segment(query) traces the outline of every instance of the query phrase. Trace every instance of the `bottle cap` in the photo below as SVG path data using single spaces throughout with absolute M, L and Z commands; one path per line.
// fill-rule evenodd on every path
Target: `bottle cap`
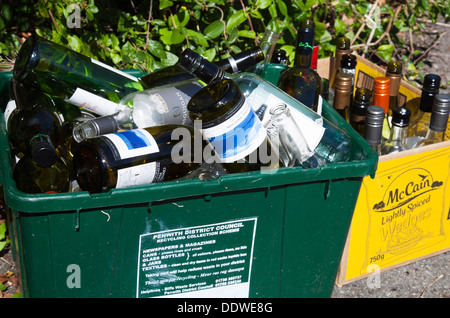
M 196 66 L 198 67 L 200 61 L 199 60 L 199 54 L 195 52 L 190 49 L 185 49 L 181 54 L 180 59 L 179 57 L 178 65 L 179 65 L 189 72 L 195 68 Z
M 438 75 L 434 74 L 428 74 L 424 76 L 424 81 L 422 90 L 428 91 L 429 92 L 433 92 L 437 93 L 439 90 L 441 79 L 442 78 Z
M 351 54 L 344 54 L 341 59 L 341 64 L 340 62 L 341 68 L 348 68 L 353 69 L 355 68 L 357 64 L 357 60 L 355 55 Z
M 351 91 L 352 87 L 352 81 L 353 77 L 352 75 L 347 73 L 343 73 L 342 71 L 339 71 L 336 76 L 335 84 L 335 88 L 336 90 Z
M 386 113 L 389 111 L 389 107 L 390 85 L 390 79 L 386 77 L 378 77 L 374 79 L 373 96 L 373 104 L 379 106 L 383 107 Z
M 355 92 L 355 97 L 353 100 L 353 105 L 351 111 L 354 114 L 360 116 L 365 116 L 367 108 L 370 106 L 371 92 L 371 90 L 367 88 L 357 88 Z
M 404 107 L 398 107 L 393 110 L 392 119 L 392 124 L 397 126 L 400 127 L 407 127 L 409 124 L 410 120 L 411 112 L 408 108 Z
M 212 81 L 223 79 L 224 75 L 224 71 L 220 68 L 211 63 L 205 59 L 199 54 L 195 52 L 190 49 L 185 49 L 181 54 L 180 59 L 179 57 L 178 65 L 185 69 L 187 72 L 192 73 L 201 80 L 208 84 L 214 82 Z
M 432 115 L 430 121 L 430 129 L 437 131 L 442 132 L 446 130 L 449 115 L 450 107 L 450 96 L 446 94 L 437 94 L 435 97 L 432 111 Z
M 366 127 L 365 131 L 365 135 L 364 137 L 369 144 L 375 145 L 380 143 L 382 138 L 382 133 L 383 123 L 385 116 L 384 109 L 381 107 L 376 105 L 372 105 L 367 108 L 366 112 L 365 123 Z
M 303 19 L 300 23 L 300 26 L 297 33 L 297 50 L 301 51 L 305 54 L 310 54 L 313 50 L 314 41 L 315 33 L 315 27 L 314 20 L 311 18 L 305 18 L 307 19 Z
M 30 140 L 31 150 L 31 155 L 36 164 L 41 167 L 50 167 L 55 163 L 57 158 L 56 151 L 49 138 L 47 135 L 39 134 L 34 137 Z

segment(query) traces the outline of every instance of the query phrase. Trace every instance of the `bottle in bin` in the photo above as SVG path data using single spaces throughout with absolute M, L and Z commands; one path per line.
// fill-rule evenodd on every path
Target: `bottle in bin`
M 382 143 L 381 147 L 381 151 L 382 155 L 396 153 L 410 149 L 406 141 L 408 128 L 410 120 L 411 111 L 405 107 L 398 107 L 392 111 L 392 125 L 389 138 Z
M 187 70 L 193 73 L 202 80 L 209 83 L 227 78 L 231 79 L 238 84 L 239 87 L 258 117 L 266 128 L 271 125 L 270 110 L 277 105 L 281 103 L 288 105 L 292 115 L 296 121 L 299 127 L 304 128 L 305 137 L 310 144 L 310 148 L 315 150 L 328 163 L 343 162 L 349 160 L 351 143 L 350 139 L 345 132 L 333 125 L 329 121 L 301 103 L 299 101 L 255 74 L 244 72 L 237 74 L 229 74 L 222 72 L 216 67 L 191 50 L 186 49 L 182 54 L 178 63 Z

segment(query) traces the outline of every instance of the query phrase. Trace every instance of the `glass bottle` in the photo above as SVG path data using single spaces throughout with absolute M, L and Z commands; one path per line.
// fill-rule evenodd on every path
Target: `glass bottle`
M 175 84 L 196 78 L 177 64 L 157 70 L 141 77 L 140 81 L 144 83 L 147 89 Z M 265 52 L 261 47 L 257 47 L 234 54 L 227 58 L 214 63 L 217 66 L 227 72 L 232 73 L 242 71 L 264 60 L 265 58 Z
M 35 194 L 38 193 L 46 193 L 48 194 L 69 192 L 70 188 L 69 172 L 64 162 L 59 157 L 55 159 L 54 163 L 45 167 L 38 165 L 34 159 L 29 155 L 22 156 L 15 166 L 13 172 L 13 179 L 15 180 L 17 189 L 23 192 Z
M 399 90 L 401 82 L 402 74 L 402 62 L 396 61 L 390 61 L 388 64 L 387 68 L 386 75 L 390 80 L 390 97 L 389 106 L 391 110 L 391 111 L 397 107 L 399 106 L 403 107 L 405 105 L 399 105 Z
M 144 128 L 161 125 L 172 124 L 193 126 L 187 107 L 190 98 L 196 94 L 205 84 L 196 77 L 190 73 L 185 71 L 181 66 L 177 65 L 183 72 L 189 74 L 190 78 L 184 81 L 159 86 L 130 94 L 121 99 L 118 105 L 120 105 L 122 110 L 114 114 L 82 122 L 74 127 L 73 135 L 77 142 L 104 134 L 111 133 L 121 130 L 127 130 L 137 128 Z M 234 60 L 232 68 L 225 67 L 220 69 L 224 70 L 228 69 L 234 72 L 239 72 L 262 60 L 264 56 L 260 48 L 256 48 L 236 55 L 232 58 L 227 59 L 227 61 Z M 219 65 L 225 65 L 225 63 L 219 63 Z M 216 64 L 216 67 L 221 67 Z
M 301 103 L 299 101 L 254 73 L 243 72 L 238 74 L 226 74 L 196 53 L 191 50 L 187 49 L 183 52 L 179 61 L 180 65 L 188 71 L 193 73 L 202 80 L 206 82 L 212 82 L 220 80 L 224 78 L 230 78 L 236 82 L 249 103 L 265 127 L 269 127 L 271 123 L 270 110 L 277 105 L 281 103 L 288 105 L 292 115 L 297 123 L 304 133 L 309 146 L 329 162 L 341 162 L 349 160 L 351 143 L 350 139 L 346 133 L 312 110 Z
M 350 114 L 350 124 L 361 136 L 365 136 L 365 126 L 366 128 L 365 122 L 367 109 L 371 104 L 371 90 L 367 88 L 357 88 L 355 91 L 355 95 L 352 106 Z
M 335 78 L 340 69 L 341 65 L 341 60 L 343 55 L 352 53 L 351 47 L 351 43 L 350 39 L 343 35 L 338 35 L 336 38 L 336 48 L 334 62 L 331 70 L 330 71 L 331 76 L 330 81 L 330 88 L 334 90 L 335 82 Z
M 340 72 L 353 75 L 352 76 L 352 85 L 354 88 L 354 82 L 356 70 L 357 60 L 356 56 L 350 53 L 342 55 L 340 65 Z M 352 92 L 353 94 L 353 89 Z
M 235 82 L 229 79 L 225 79 L 211 83 L 203 88 L 189 101 L 188 108 L 192 121 L 201 121 L 201 130 L 204 137 L 211 143 L 218 155 L 220 161 L 228 172 L 232 173 L 248 171 L 255 171 L 280 167 L 280 161 L 277 153 L 273 151 L 265 129 Z
M 285 70 L 280 76 L 277 86 L 284 91 L 298 100 L 306 106 L 316 111 L 319 106 L 319 97 L 322 91 L 322 82 L 318 73 L 311 68 L 315 30 L 315 25 L 312 18 L 301 20 L 297 35 L 297 44 L 294 61 L 294 66 Z
M 352 75 L 341 71 L 336 75 L 335 86 L 335 92 L 333 104 L 334 109 L 343 117 L 346 122 L 349 122 L 349 112 L 351 100 L 352 90 Z
M 175 180 L 183 178 L 200 166 L 203 160 L 214 160 L 204 154 L 213 154 L 213 151 L 204 151 L 198 155 L 195 152 L 197 141 L 200 147 L 200 151 L 206 149 L 207 145 L 199 131 L 195 132 L 193 127 L 177 125 L 164 125 L 140 129 L 135 129 L 104 135 L 94 138 L 85 140 L 78 144 L 73 155 L 73 166 L 80 190 L 92 193 L 106 192 L 114 188 L 124 188 L 132 186 L 144 185 L 158 182 Z
M 280 158 L 286 167 L 291 167 L 300 166 L 306 168 L 318 167 L 320 165 L 326 165 L 325 160 L 318 155 L 315 154 L 313 150 L 310 149 L 302 131 L 290 114 L 290 111 L 286 104 L 282 103 L 272 108 L 270 112 L 275 130 L 274 136 L 270 135 L 271 141 L 277 140 L 278 144 L 276 148 L 280 149 Z
M 382 136 L 382 132 L 383 124 L 385 116 L 384 110 L 381 106 L 371 105 L 367 109 L 365 119 L 365 126 L 364 137 L 372 149 L 374 149 L 378 155 L 381 155 Z
M 383 138 L 388 139 L 390 135 L 391 126 L 389 122 L 389 119 L 392 115 L 390 111 L 389 107 L 390 79 L 386 77 L 379 77 L 374 79 L 373 96 L 373 100 L 372 104 L 374 105 L 381 106 L 385 111 L 385 118 L 383 126 Z
M 446 94 L 437 94 L 435 97 L 431 116 L 430 123 L 427 133 L 424 138 L 418 141 L 414 148 L 416 148 L 444 141 L 445 132 L 447 125 L 449 115 L 450 107 L 450 96 Z
M 69 49 L 61 45 L 52 42 L 36 35 L 31 35 L 24 43 L 19 52 L 14 65 L 13 75 L 16 80 L 37 87 L 42 91 L 50 95 L 67 101 L 79 107 L 84 108 L 100 115 L 108 115 L 115 112 L 116 104 L 121 98 L 130 93 L 144 89 L 143 83 L 138 78 Z M 111 109 L 113 111 L 105 113 L 107 109 Z
M 56 155 L 55 149 L 59 142 L 59 130 L 61 126 L 61 121 L 57 114 L 49 109 L 44 104 L 40 103 L 34 104 L 28 108 L 17 108 L 9 115 L 7 130 L 12 152 L 17 155 L 18 154 L 31 155 L 38 165 L 43 166 L 53 165 Z M 37 148 L 33 148 L 34 143 Z
M 266 77 L 268 69 L 268 65 L 273 62 L 271 62 L 275 49 L 277 40 L 280 38 L 280 34 L 277 33 L 269 29 L 266 29 L 260 42 L 259 46 L 265 57 L 264 60 L 259 63 L 255 64 L 247 69 L 248 72 L 252 72 L 262 77 Z M 224 69 L 224 71 L 229 72 L 229 71 Z
M 408 108 L 404 107 L 398 107 L 393 110 L 392 119 L 392 126 L 389 138 L 382 143 L 381 150 L 382 155 L 384 155 L 404 151 L 409 149 L 406 143 L 407 132 L 410 119 L 411 112 Z
M 424 137 L 428 129 L 430 121 L 432 109 L 435 97 L 439 92 L 441 77 L 435 74 L 427 74 L 424 78 L 420 102 L 419 109 L 416 115 L 411 120 L 408 132 L 408 138 L 413 145 L 419 140 Z

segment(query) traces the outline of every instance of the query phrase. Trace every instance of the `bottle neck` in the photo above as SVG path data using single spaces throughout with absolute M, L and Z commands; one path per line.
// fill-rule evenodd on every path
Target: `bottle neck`
M 406 142 L 407 133 L 408 129 L 408 126 L 399 126 L 394 123 L 393 122 L 390 135 L 388 143 L 389 142 L 405 144 Z

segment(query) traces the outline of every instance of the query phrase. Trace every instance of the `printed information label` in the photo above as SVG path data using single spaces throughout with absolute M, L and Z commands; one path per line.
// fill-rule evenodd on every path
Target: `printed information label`
M 249 297 L 251 265 L 257 218 L 249 218 L 240 220 L 179 229 L 145 234 L 140 236 L 137 284 L 137 297 Z

